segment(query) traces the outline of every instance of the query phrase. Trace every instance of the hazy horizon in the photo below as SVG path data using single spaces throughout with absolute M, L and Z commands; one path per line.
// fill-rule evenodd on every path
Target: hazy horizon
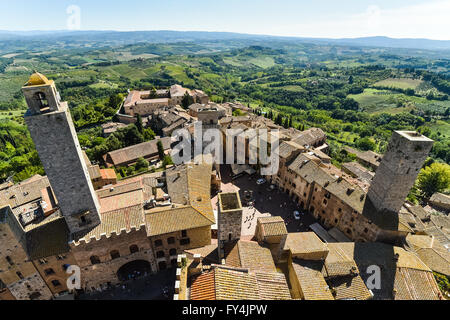
M 129 0 L 125 2 L 100 0 L 96 1 L 80 0 L 48 0 L 37 2 L 0 0 L 2 7 L 0 11 L 0 30 L 9 32 L 64 31 L 71 29 L 79 31 L 116 31 L 120 32 L 139 31 L 158 31 L 225 32 L 259 35 L 290 37 L 339 39 L 382 36 L 397 39 L 415 39 L 450 40 L 450 18 L 450 0 L 399 0 L 395 1 L 383 0 L 352 0 L 339 3 L 331 0 L 320 0 L 313 3 L 301 0 L 249 0 L 244 2 L 237 0 L 214 2 L 203 0 L 182 1 L 178 0 L 157 1 Z

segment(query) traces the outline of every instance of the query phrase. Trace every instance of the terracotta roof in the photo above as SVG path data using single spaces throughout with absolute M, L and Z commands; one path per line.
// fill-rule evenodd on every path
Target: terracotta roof
M 250 269 L 252 271 L 276 272 L 276 268 L 270 250 L 261 246 L 257 242 L 245 241 L 239 241 L 238 244 L 240 260 L 241 267 Z
M 137 190 L 141 190 L 142 188 L 141 180 L 133 180 L 129 181 L 126 181 L 126 183 L 122 183 L 115 185 L 111 187 L 104 188 L 96 191 L 97 194 L 100 199 L 114 196 L 119 195 L 125 193 L 132 192 Z
M 12 208 L 14 208 L 22 205 L 39 199 L 42 197 L 41 190 L 45 189 L 50 186 L 48 178 L 44 176 L 37 175 L 21 183 L 15 185 L 11 187 L 0 192 L 0 207 L 8 205 Z
M 285 276 L 281 273 L 271 272 L 272 273 L 259 272 L 255 272 L 255 274 L 258 286 L 258 290 L 260 299 L 265 300 L 291 300 L 291 296 L 290 293 Z
M 136 206 L 143 206 L 144 199 L 142 189 L 123 193 L 121 193 L 113 196 L 101 198 L 99 199 L 100 207 L 100 212 L 104 213 L 124 208 Z
M 154 212 L 147 212 L 145 217 L 147 228 L 147 233 L 149 237 L 152 236 L 170 233 L 177 231 L 193 229 L 203 227 L 210 226 L 215 223 L 212 222 L 193 208 L 189 206 L 181 207 L 180 208 L 170 209 Z
M 88 168 L 89 175 L 91 180 L 100 178 L 101 177 L 100 168 L 98 165 L 89 165 Z
M 446 207 L 450 207 L 450 196 L 440 193 L 436 193 L 431 197 L 430 202 L 432 203 L 440 205 L 444 205 Z
M 372 180 L 374 176 L 374 174 L 370 171 L 357 162 L 348 162 L 350 163 L 346 163 L 342 164 L 342 168 L 356 178 L 368 181 Z
M 372 298 L 372 296 L 370 292 L 367 288 L 364 282 L 360 276 L 356 275 L 357 276 L 335 277 L 326 281 L 334 291 L 334 298 L 337 300 L 368 300 Z
M 374 299 L 389 299 L 410 298 L 425 297 L 438 299 L 438 291 L 437 284 L 430 269 L 418 258 L 418 256 L 401 248 L 381 243 L 329 243 L 327 247 L 338 247 L 340 252 L 347 257 L 355 261 L 359 270 L 367 270 L 368 267 L 375 265 L 381 267 L 381 278 L 382 284 L 381 289 L 373 289 Z M 360 274 L 364 281 L 367 281 L 370 274 L 363 272 Z
M 288 286 L 285 278 L 283 274 L 276 273 L 254 272 L 248 272 L 231 268 L 216 266 L 213 270 L 206 272 L 194 279 L 191 288 L 191 299 L 194 300 L 290 300 L 291 298 Z
M 292 265 L 295 272 L 296 277 L 299 283 L 302 296 L 303 299 L 308 300 L 334 300 L 333 296 L 328 285 L 325 280 L 320 269 L 321 269 L 321 263 L 317 262 L 294 259 Z
M 350 147 L 346 147 L 344 148 L 348 153 L 355 154 L 357 158 L 374 166 L 374 167 L 378 167 L 380 164 L 382 160 L 383 156 L 379 154 L 372 151 L 361 151 L 354 149 Z
M 169 233 L 171 232 L 209 226 L 215 224 L 215 219 L 211 201 L 211 179 L 212 165 L 204 163 L 200 164 L 188 164 L 183 166 L 175 167 L 166 171 L 166 177 L 168 192 L 173 203 L 179 206 L 175 208 L 163 209 L 155 209 L 147 211 L 146 218 L 149 236 Z
M 187 166 L 187 171 L 188 187 L 189 199 L 191 206 L 199 212 L 206 218 L 214 224 L 215 220 L 211 202 L 211 181 L 212 165 L 210 164 L 204 163 L 199 165 L 189 164 Z
M 312 128 L 302 132 L 296 137 L 292 140 L 294 142 L 300 145 L 305 146 L 307 145 L 312 146 L 316 144 L 320 141 L 326 139 L 326 134 L 319 128 Z
M 107 153 L 106 158 L 107 160 L 111 159 L 112 163 L 116 166 L 136 161 L 140 158 L 144 158 L 152 156 L 158 155 L 158 149 L 157 145 L 158 141 L 161 141 L 165 150 L 169 150 L 171 146 L 171 137 L 164 137 L 166 138 L 157 139 L 132 146 L 118 150 Z
M 351 184 L 344 179 L 339 179 L 332 182 L 325 187 L 326 190 L 335 196 L 340 200 L 350 206 L 351 208 L 359 213 L 362 213 L 365 205 L 366 194 L 359 186 Z
M 439 289 L 436 284 L 436 280 L 431 272 L 425 272 L 418 270 L 406 268 L 398 268 L 396 273 L 394 287 L 394 292 L 395 300 L 437 300 L 440 293 Z
M 114 169 L 100 169 L 101 178 L 104 180 L 112 180 L 117 179 L 117 176 Z
M 217 240 L 216 241 L 216 242 L 209 245 L 203 247 L 185 250 L 183 251 L 192 256 L 196 254 L 200 254 L 203 259 L 202 262 L 204 266 L 206 262 L 213 263 L 220 263 L 217 250 L 218 249 Z
M 258 288 L 257 283 L 256 277 L 249 274 L 249 273 L 219 268 L 214 269 L 215 276 L 216 292 L 216 300 L 259 300 Z
M 77 239 L 77 243 L 78 242 L 83 239 L 87 242 L 89 242 L 91 237 L 95 237 L 96 239 L 100 239 L 102 234 L 105 234 L 108 238 L 113 232 L 118 233 L 125 229 L 128 233 L 133 228 L 139 229 L 144 223 L 143 212 L 142 204 L 136 206 L 123 208 L 116 210 L 108 212 L 101 213 L 101 224 L 96 227 L 79 239 Z
M 449 276 L 450 274 L 450 254 L 433 236 L 423 235 L 408 235 L 406 240 L 412 251 L 416 253 L 425 264 L 432 270 L 441 274 Z
M 238 241 L 235 241 L 230 243 L 230 242 L 226 243 L 224 247 L 224 258 L 226 262 L 227 266 L 229 266 L 239 268 L 241 267 L 241 262 L 239 252 L 239 246 L 237 245 Z
M 329 249 L 327 247 L 314 232 L 304 232 L 302 233 L 289 233 L 283 250 L 290 250 L 294 256 L 303 255 L 308 255 L 312 253 L 322 253 L 325 258 Z
M 288 233 L 283 218 L 276 216 L 278 217 L 268 217 L 258 218 L 258 222 L 261 224 L 262 232 L 264 237 L 273 236 L 277 236 L 284 235 Z
M 329 174 L 309 158 L 302 154 L 301 154 L 289 165 L 289 169 L 297 174 L 309 183 L 315 182 L 320 185 L 323 186 L 328 183 L 334 182 L 337 178 Z
M 216 300 L 215 281 L 215 273 L 213 269 L 212 271 L 208 271 L 201 274 L 193 279 L 190 291 L 191 292 L 190 297 L 191 300 Z
M 283 141 L 279 146 L 279 156 L 283 158 L 287 158 L 291 156 L 292 153 L 297 151 L 298 152 L 305 150 L 306 149 L 302 146 L 292 141 Z

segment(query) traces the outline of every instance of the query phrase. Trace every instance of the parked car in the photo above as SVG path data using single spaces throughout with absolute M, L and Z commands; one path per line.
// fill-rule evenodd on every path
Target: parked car
M 294 211 L 294 216 L 295 220 L 300 220 L 301 219 L 300 216 L 300 212 L 298 211 Z
M 266 183 L 268 181 L 266 179 L 260 178 L 262 179 L 258 179 L 256 183 L 258 184 L 256 185 L 262 185 Z

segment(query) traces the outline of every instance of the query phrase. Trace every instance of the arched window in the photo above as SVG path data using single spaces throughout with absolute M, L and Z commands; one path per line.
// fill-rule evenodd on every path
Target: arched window
M 139 252 L 139 249 L 137 245 L 133 245 L 131 246 L 130 247 L 130 252 L 131 254 Z
M 113 260 L 116 259 L 120 258 L 120 254 L 119 251 L 115 250 L 114 250 L 110 252 L 111 257 Z
M 158 251 L 157 254 L 157 258 L 164 258 L 165 256 L 165 255 L 164 251 Z
M 41 111 L 45 111 L 43 110 L 49 107 L 48 101 L 45 94 L 41 92 L 37 92 L 34 97 L 35 97 L 35 101 L 36 100 Z
M 174 256 L 177 255 L 177 250 L 175 249 L 170 249 L 169 254 L 170 256 Z
M 90 259 L 91 263 L 93 264 L 91 265 L 99 264 L 101 263 L 99 257 L 97 256 L 91 256 Z

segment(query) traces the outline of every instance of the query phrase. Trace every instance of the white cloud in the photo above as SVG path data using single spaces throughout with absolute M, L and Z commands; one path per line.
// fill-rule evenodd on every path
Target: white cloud
M 335 38 L 350 37 L 377 36 L 388 36 L 396 38 L 424 38 L 446 40 L 450 40 L 450 0 L 442 0 L 438 1 L 429 1 L 426 3 L 408 6 L 392 9 L 384 9 L 374 5 L 369 6 L 366 11 L 358 14 L 346 16 L 333 16 L 313 21 L 304 21 L 300 23 L 279 25 L 280 26 L 271 26 L 264 32 L 272 34 L 296 36 L 321 37 L 331 37 Z M 257 33 L 265 33 L 260 31 Z

